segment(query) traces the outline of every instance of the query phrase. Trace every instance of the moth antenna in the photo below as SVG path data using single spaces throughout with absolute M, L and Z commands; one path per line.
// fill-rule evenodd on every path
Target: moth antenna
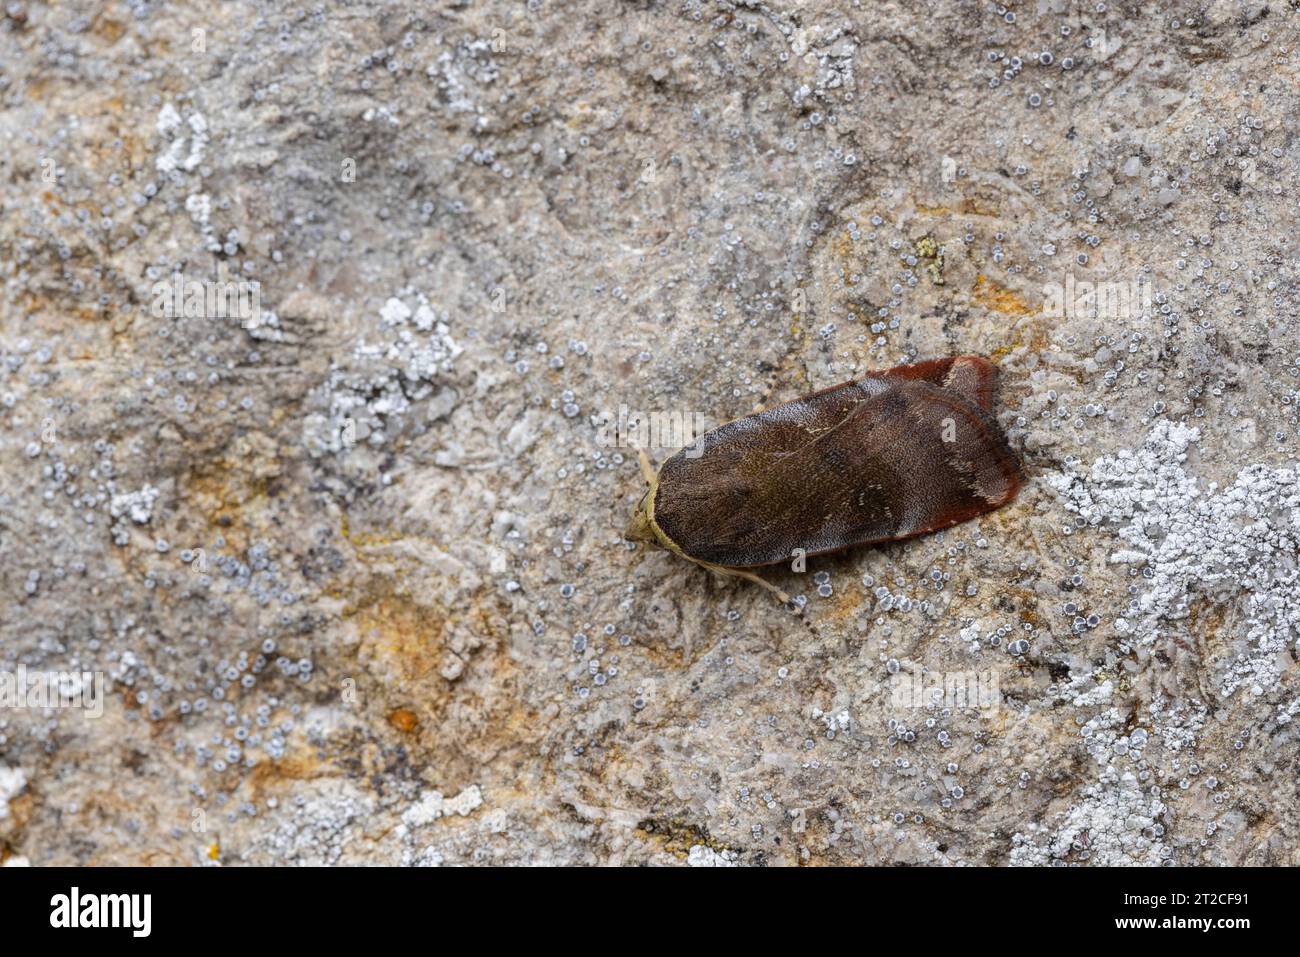
M 789 595 L 777 586 L 771 583 L 752 571 L 716 566 L 726 574 L 746 579 L 755 583 L 772 592 L 784 604 L 790 603 L 791 599 Z
M 640 466 L 643 476 L 648 484 L 653 485 L 656 478 L 657 474 L 645 450 L 638 446 L 637 450 Z

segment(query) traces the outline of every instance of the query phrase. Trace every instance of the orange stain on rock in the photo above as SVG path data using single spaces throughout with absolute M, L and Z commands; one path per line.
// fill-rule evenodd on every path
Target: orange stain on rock
M 973 299 L 975 303 L 991 310 L 1008 315 L 1021 316 L 1035 314 L 1038 310 L 1027 302 L 1016 292 L 991 280 L 982 274 L 976 277 L 973 292 Z
M 396 708 L 388 714 L 388 722 L 399 731 L 405 734 L 412 734 L 418 730 L 420 722 L 414 712 L 406 708 Z

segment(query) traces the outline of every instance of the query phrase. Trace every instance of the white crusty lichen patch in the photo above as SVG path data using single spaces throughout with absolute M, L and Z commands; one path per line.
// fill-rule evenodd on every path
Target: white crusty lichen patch
M 1097 780 L 1083 789 L 1082 797 L 1068 808 L 1054 825 L 1032 822 L 1013 836 L 1009 863 L 1022 867 L 1086 862 L 1106 866 L 1136 866 L 1160 864 L 1171 856 L 1171 850 L 1162 840 L 1166 830 L 1162 818 L 1167 808 L 1156 789 L 1132 770 L 1120 767 L 1126 760 L 1140 763 L 1151 736 L 1142 727 L 1125 734 L 1126 719 L 1117 708 L 1106 708 L 1078 728 L 1088 753 L 1100 770 Z
M 422 423 L 426 424 L 450 413 L 458 394 L 441 380 L 462 350 L 451 337 L 446 314 L 437 315 L 423 295 L 413 294 L 414 309 L 399 297 L 389 298 L 381 308 L 375 336 L 358 341 L 349 359 L 332 370 L 317 399 L 329 408 L 328 414 L 312 414 L 304 420 L 303 443 L 313 457 L 342 452 L 363 442 L 376 447 L 384 444 L 399 420 L 409 415 L 416 404 L 423 403 Z
M 25 787 L 27 782 L 25 774 L 21 768 L 0 766 L 0 821 L 6 820 L 10 815 L 9 803 L 10 799 L 17 796 Z
M 159 495 L 159 489 L 146 483 L 139 490 L 119 493 L 114 491 L 109 502 L 109 511 L 113 520 L 112 533 L 115 544 L 125 546 L 130 538 L 125 520 L 128 518 L 137 525 L 148 525 L 152 519 L 153 507 Z
M 156 121 L 156 128 L 161 140 L 166 144 L 165 149 L 154 163 L 158 171 L 165 174 L 178 170 L 191 172 L 198 168 L 203 162 L 209 135 L 205 117 L 197 111 L 191 112 L 183 124 L 180 114 L 169 101 L 162 106 Z
M 1142 589 L 1115 623 L 1115 630 L 1130 643 L 1149 646 L 1163 633 L 1183 633 L 1194 602 L 1233 603 L 1245 621 L 1231 646 L 1235 653 L 1216 677 L 1224 696 L 1245 686 L 1258 696 L 1276 685 L 1280 677 L 1279 661 L 1300 634 L 1300 486 L 1296 468 L 1247 465 L 1227 488 L 1203 484 L 1185 469 L 1188 447 L 1200 440 L 1198 429 L 1167 420 L 1156 424 L 1140 447 L 1098 459 L 1086 473 L 1057 475 L 1047 480 L 1061 493 L 1066 508 L 1091 524 L 1113 527 L 1126 547 L 1112 551 L 1109 561 L 1140 567 Z
M 734 851 L 726 850 L 720 852 L 706 846 L 697 844 L 689 849 L 687 861 L 688 866 L 695 867 L 737 867 L 737 855 Z
M 160 492 L 156 487 L 146 484 L 137 491 L 114 494 L 110 501 L 110 514 L 115 519 L 127 516 L 137 524 L 147 524 L 151 520 L 153 506 Z
M 1015 866 L 1038 866 L 1077 861 L 1106 866 L 1140 866 L 1161 864 L 1169 855 L 1169 848 L 1161 839 L 1165 831 L 1160 819 L 1167 807 L 1129 771 L 1120 772 L 1108 765 L 1098 782 L 1085 787 L 1082 801 L 1070 807 L 1062 820 L 1043 841 L 1045 825 L 1030 823 L 1025 832 L 1014 834 L 1009 863 Z
M 476 785 L 471 785 L 452 798 L 447 798 L 439 791 L 430 791 L 403 813 L 402 820 L 407 827 L 417 827 L 427 825 L 438 819 L 452 815 L 467 816 L 483 804 L 481 789 Z

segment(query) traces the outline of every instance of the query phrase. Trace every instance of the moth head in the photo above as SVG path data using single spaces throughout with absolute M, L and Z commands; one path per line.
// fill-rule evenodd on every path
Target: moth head
M 645 493 L 635 508 L 623 536 L 628 540 L 656 544 L 657 539 L 654 533 L 649 507 L 653 491 L 653 487 Z
M 658 475 L 645 450 L 638 447 L 637 451 L 642 475 L 649 487 L 638 503 L 624 534 L 626 540 L 643 542 L 651 544 L 660 544 L 656 534 L 653 513 L 655 495 L 658 485 Z

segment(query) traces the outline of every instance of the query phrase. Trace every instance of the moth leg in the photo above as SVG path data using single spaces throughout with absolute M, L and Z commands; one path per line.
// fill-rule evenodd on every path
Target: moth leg
M 653 486 L 657 475 L 646 451 L 638 446 L 637 450 L 641 471 L 647 483 Z
M 725 574 L 741 578 L 751 581 L 770 591 L 783 603 L 788 603 L 792 600 L 789 595 L 781 589 L 752 571 L 721 566 L 709 566 Z

